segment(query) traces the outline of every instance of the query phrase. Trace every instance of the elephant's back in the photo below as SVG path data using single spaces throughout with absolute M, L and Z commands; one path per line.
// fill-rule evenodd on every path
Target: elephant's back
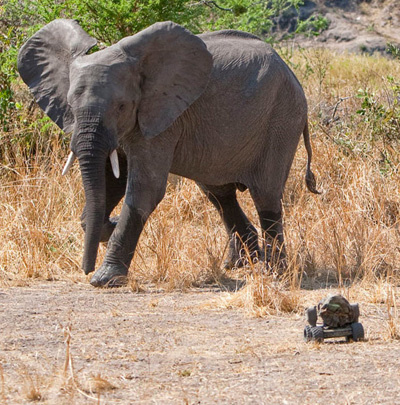
M 254 39 L 263 42 L 259 37 L 250 33 L 245 32 L 241 31 L 228 29 L 229 30 L 223 30 L 211 32 L 207 32 L 203 34 L 197 35 L 205 42 L 211 41 L 217 38 L 225 39 L 234 38 Z
M 300 98 L 304 98 L 303 90 L 299 82 L 291 70 L 271 46 L 256 36 L 245 32 L 230 30 L 223 30 L 199 35 L 206 45 L 213 58 L 213 69 L 208 90 L 212 92 L 224 92 L 225 87 L 231 94 L 233 89 L 237 94 L 253 99 L 265 95 L 265 89 L 269 89 L 270 97 L 283 84 L 286 90 Z
M 237 74 L 240 70 L 244 70 L 256 65 L 259 66 L 269 64 L 275 59 L 276 54 L 272 47 L 264 42 L 259 38 L 251 34 L 239 31 L 229 30 L 223 30 L 199 35 L 206 45 L 209 52 L 212 54 L 214 63 L 214 70 L 233 71 Z

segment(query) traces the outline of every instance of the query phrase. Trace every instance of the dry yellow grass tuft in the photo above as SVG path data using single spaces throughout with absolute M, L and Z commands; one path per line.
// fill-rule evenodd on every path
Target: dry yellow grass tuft
M 300 309 L 300 293 L 298 289 L 288 289 L 285 283 L 274 281 L 272 276 L 267 276 L 260 273 L 252 274 L 246 277 L 246 283 L 244 287 L 236 293 L 222 300 L 224 306 L 228 308 L 232 307 L 243 308 L 250 316 L 262 316 L 274 314 L 278 314 L 296 312 Z
M 222 265 L 227 246 L 224 229 L 216 212 L 193 182 L 183 179 L 169 185 L 166 196 L 146 225 L 131 267 L 133 290 L 140 291 L 145 284 L 154 284 L 168 290 L 181 290 L 210 283 L 225 286 L 228 278 L 246 280 L 246 286 L 233 297 L 231 305 L 241 306 L 258 315 L 299 310 L 299 286 L 329 286 L 332 282 L 344 287 L 355 281 L 377 288 L 384 282 L 389 286 L 387 301 L 390 305 L 390 336 L 399 336 L 398 316 L 395 311 L 396 286 L 399 280 L 400 256 L 399 216 L 400 212 L 399 174 L 399 129 L 400 62 L 379 57 L 339 55 L 323 50 L 294 51 L 282 48 L 282 53 L 302 83 L 309 101 L 309 114 L 313 145 L 313 167 L 323 194 L 318 197 L 307 192 L 304 183 L 306 154 L 301 141 L 290 175 L 283 201 L 285 232 L 289 268 L 286 282 L 278 283 L 250 268 L 235 274 L 223 272 Z M 83 246 L 83 233 L 78 219 L 85 202 L 77 166 L 67 177 L 60 176 L 66 150 L 55 127 L 46 128 L 46 138 L 36 147 L 39 152 L 28 156 L 23 143 L 10 142 L 0 170 L 1 179 L 0 190 L 0 286 L 17 285 L 35 278 L 53 280 L 57 279 L 86 280 L 80 269 Z M 258 224 L 256 212 L 248 192 L 238 193 L 241 205 L 253 223 Z M 23 135 L 15 124 L 14 140 Z M 40 119 L 37 113 L 24 118 L 31 120 Z M 99 262 L 106 251 L 102 246 L 99 256 Z
M 32 372 L 27 370 L 21 371 L 21 376 L 23 380 L 21 391 L 22 396 L 27 400 L 31 402 L 41 402 L 45 400 L 49 391 L 49 389 L 53 382 L 50 376 L 43 375 L 36 372 Z
M 98 395 L 103 392 L 108 391 L 115 390 L 116 386 L 101 375 L 97 374 L 92 376 L 85 382 L 86 388 L 84 390 L 90 394 L 98 394 Z

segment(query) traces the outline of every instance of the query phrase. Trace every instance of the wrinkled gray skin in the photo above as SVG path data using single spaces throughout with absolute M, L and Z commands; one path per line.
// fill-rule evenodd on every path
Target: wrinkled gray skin
M 310 169 L 311 153 L 307 122 L 307 104 L 302 88 L 295 76 L 271 47 L 252 35 L 233 31 L 222 31 L 196 36 L 173 22 L 158 23 L 103 50 L 87 54 L 96 43 L 74 20 L 55 20 L 36 33 L 19 51 L 18 68 L 22 78 L 29 86 L 41 108 L 66 132 L 72 132 L 71 150 L 79 160 L 86 200 L 81 222 L 86 232 L 83 265 L 86 274 L 94 270 L 99 241 L 109 239 L 104 261 L 90 281 L 95 286 L 117 286 L 123 284 L 141 232 L 147 219 L 164 196 L 169 171 L 195 180 L 220 213 L 230 238 L 230 249 L 227 267 L 244 263 L 241 254 L 244 246 L 252 256 L 260 256 L 257 232 L 238 205 L 235 191 L 249 189 L 259 215 L 262 230 L 268 240 L 275 238 L 282 244 L 281 200 L 285 183 L 302 132 L 309 156 L 306 177 L 308 188 L 315 193 L 315 179 Z M 118 180 L 113 176 L 109 156 L 117 147 L 121 175 Z M 121 214 L 117 222 L 109 220 L 110 212 L 125 195 Z

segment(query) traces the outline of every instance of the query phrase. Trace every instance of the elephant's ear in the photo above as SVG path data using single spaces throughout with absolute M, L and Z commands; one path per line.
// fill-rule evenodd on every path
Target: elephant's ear
M 138 110 L 138 120 L 143 135 L 150 138 L 155 136 L 168 128 L 203 92 L 207 86 L 212 69 L 213 62 L 212 57 L 202 40 L 177 24 L 170 22 L 163 22 L 155 24 L 133 36 L 124 39 L 119 42 L 120 46 L 127 55 L 139 60 L 139 67 L 142 78 L 141 90 L 142 95 Z
M 94 38 L 90 37 L 78 24 L 75 20 L 58 19 L 53 21 L 41 29 L 28 40 L 19 51 L 18 60 L 18 70 L 23 80 L 29 87 L 39 105 L 56 124 L 66 132 L 72 131 L 74 119 L 67 102 L 67 95 L 69 88 L 69 68 L 73 59 L 88 52 L 97 42 Z

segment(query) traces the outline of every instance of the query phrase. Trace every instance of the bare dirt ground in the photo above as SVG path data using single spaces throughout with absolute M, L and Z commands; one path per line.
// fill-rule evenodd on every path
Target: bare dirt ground
M 127 288 L 111 291 L 95 289 L 86 283 L 60 282 L 39 282 L 28 286 L 0 289 L 0 403 L 19 404 L 34 400 L 49 404 L 80 404 L 91 403 L 114 404 L 199 404 L 228 403 L 377 404 L 391 404 L 400 402 L 400 376 L 399 371 L 400 341 L 387 340 L 387 310 L 383 305 L 361 303 L 362 320 L 366 333 L 366 342 L 346 343 L 341 339 L 320 344 L 303 342 L 302 336 L 305 323 L 301 314 L 293 314 L 260 318 L 250 317 L 238 309 L 229 309 L 222 304 L 232 294 L 217 288 L 191 290 L 185 293 L 133 292 Z M 329 292 L 321 289 L 301 292 L 305 304 L 315 304 Z

